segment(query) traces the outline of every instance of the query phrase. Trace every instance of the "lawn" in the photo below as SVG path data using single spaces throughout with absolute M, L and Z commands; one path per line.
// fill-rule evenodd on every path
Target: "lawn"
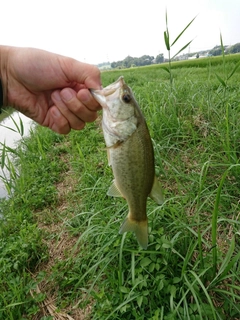
M 121 75 L 132 89 L 148 124 L 155 152 L 156 173 L 163 186 L 166 200 L 163 205 L 157 206 L 152 200 L 148 200 L 149 244 L 147 251 L 140 249 L 133 233 L 119 234 L 119 227 L 128 213 L 125 199 L 108 197 L 106 193 L 113 179 L 111 169 L 107 164 L 107 157 L 101 127 L 101 114 L 96 122 L 88 125 L 80 132 L 74 131 L 66 136 L 61 136 L 41 127 L 34 128 L 28 138 L 23 139 L 17 150 L 3 148 L 1 166 L 8 165 L 12 173 L 10 181 L 5 181 L 10 193 L 9 199 L 0 201 L 0 213 L 5 217 L 0 222 L 0 319 L 136 319 L 140 320 L 201 319 L 239 319 L 240 309 L 240 243 L 239 239 L 240 193 L 240 80 L 239 54 L 223 58 L 208 58 L 172 63 L 172 84 L 169 80 L 169 74 L 162 65 L 103 72 L 102 79 L 104 87 L 114 81 Z M 14 152 L 14 163 L 8 163 L 6 154 Z

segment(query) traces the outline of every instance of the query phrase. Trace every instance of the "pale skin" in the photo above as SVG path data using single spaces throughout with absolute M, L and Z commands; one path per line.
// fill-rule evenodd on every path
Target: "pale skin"
M 67 134 L 73 129 L 80 130 L 84 128 L 86 122 L 93 122 L 97 117 L 97 111 L 101 109 L 100 105 L 92 96 L 89 89 L 101 89 L 100 73 L 98 68 L 92 65 L 80 62 L 74 59 L 42 50 L 30 48 L 23 48 L 4 46 L 0 46 L 0 77 L 2 84 L 4 96 L 4 106 L 11 106 L 21 112 L 41 125 L 49 128 L 58 133 Z

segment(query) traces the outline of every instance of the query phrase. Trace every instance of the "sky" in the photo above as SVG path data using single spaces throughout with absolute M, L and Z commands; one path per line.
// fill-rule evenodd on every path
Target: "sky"
M 165 14 L 167 9 L 168 19 L 168 26 L 171 44 L 174 40 L 195 16 L 197 17 L 192 24 L 172 47 L 171 52 L 172 56 L 185 45 L 193 39 L 191 45 L 185 49 L 184 53 L 210 49 L 220 44 L 220 32 L 225 45 L 231 45 L 240 42 L 240 26 L 239 22 L 240 12 L 240 0 L 234 0 L 122 0 L 20 0 L 2 0 L 1 4 L 0 33 L 0 44 L 24 47 L 35 47 L 71 57 L 84 62 L 95 64 L 107 61 L 111 62 L 121 60 L 128 56 L 139 57 L 146 54 L 155 57 L 162 52 L 167 58 L 167 52 L 164 42 L 164 32 L 166 28 Z

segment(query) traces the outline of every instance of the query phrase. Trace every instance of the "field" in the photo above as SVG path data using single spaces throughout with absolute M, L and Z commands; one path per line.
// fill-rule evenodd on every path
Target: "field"
M 134 235 L 130 233 L 119 235 L 120 226 L 127 213 L 127 206 L 124 199 L 107 197 L 106 193 L 113 179 L 111 169 L 107 164 L 107 157 L 99 119 L 80 132 L 72 132 L 66 136 L 60 136 L 45 128 L 37 127 L 22 142 L 16 151 L 4 149 L 1 164 L 6 165 L 6 153 L 15 152 L 15 164 L 7 164 L 11 171 L 11 181 L 5 181 L 10 193 L 9 199 L 0 201 L 0 214 L 4 216 L 0 223 L 0 319 L 76 319 L 172 320 L 177 319 L 240 319 L 240 234 L 239 230 L 240 202 L 240 66 L 240 54 L 227 57 L 208 58 L 172 63 L 172 84 L 164 65 L 103 72 L 102 77 L 104 87 L 123 75 L 127 84 L 132 88 L 147 121 L 154 146 L 156 171 L 165 191 L 165 203 L 158 207 L 152 200 L 148 200 L 149 236 L 149 245 L 147 250 L 140 249 Z

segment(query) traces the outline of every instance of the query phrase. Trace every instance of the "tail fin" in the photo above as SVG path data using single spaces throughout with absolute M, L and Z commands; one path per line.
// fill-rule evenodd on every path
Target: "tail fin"
M 120 229 L 119 233 L 122 234 L 125 232 L 131 231 L 135 233 L 137 239 L 139 244 L 143 249 L 147 249 L 148 243 L 148 225 L 147 220 L 146 220 L 139 222 L 138 222 L 134 220 L 130 220 L 128 216 L 123 223 Z

